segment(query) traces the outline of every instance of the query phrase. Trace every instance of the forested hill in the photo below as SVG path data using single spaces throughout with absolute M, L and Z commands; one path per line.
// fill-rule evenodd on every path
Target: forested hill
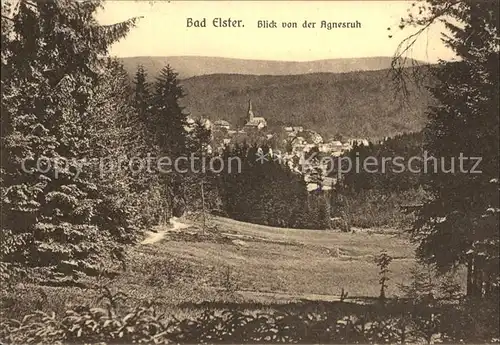
M 179 74 L 179 78 L 187 78 L 197 76 L 212 74 L 234 74 L 257 75 L 290 75 L 314 73 L 340 73 L 356 71 L 363 71 L 380 70 L 390 68 L 392 59 L 391 57 L 379 57 L 345 58 L 329 59 L 310 61 L 284 61 L 262 60 L 241 59 L 214 57 L 190 56 L 174 56 L 164 57 L 141 56 L 135 57 L 120 58 L 125 68 L 129 73 L 133 74 L 139 64 L 143 65 L 151 78 L 157 76 L 159 72 L 166 64 L 170 64 Z M 412 59 L 407 59 L 406 66 L 412 66 L 414 62 Z
M 419 89 L 413 84 L 408 85 L 410 94 L 406 102 L 402 102 L 402 95 L 395 92 L 394 85 L 388 70 L 343 73 L 320 73 L 284 76 L 219 74 L 200 76 L 186 79 L 181 82 L 187 94 L 183 101 L 187 111 L 196 117 L 204 116 L 213 119 L 226 119 L 233 125 L 246 114 L 248 99 L 252 100 L 256 116 L 264 116 L 270 125 L 280 125 L 284 124 L 301 125 L 318 131 L 328 136 L 338 133 L 346 136 L 379 138 L 422 129 L 426 120 L 425 112 L 431 98 L 427 91 Z

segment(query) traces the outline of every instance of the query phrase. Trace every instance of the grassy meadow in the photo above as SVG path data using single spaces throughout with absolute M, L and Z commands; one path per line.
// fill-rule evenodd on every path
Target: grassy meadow
M 352 233 L 333 231 L 285 229 L 245 223 L 225 218 L 212 218 L 209 223 L 216 231 L 211 230 L 203 234 L 200 227 L 183 219 L 190 227 L 177 230 L 168 225 L 154 229 L 164 237 L 154 243 L 139 244 L 129 251 L 125 267 L 113 278 L 93 278 L 85 288 L 67 287 L 36 287 L 25 285 L 16 288 L 10 298 L 9 314 L 21 315 L 36 309 L 62 312 L 75 305 L 89 303 L 99 303 L 98 299 L 101 294 L 96 287 L 107 285 L 114 293 L 122 292 L 130 304 L 152 300 L 162 310 L 177 317 L 188 316 L 199 306 L 209 303 L 222 305 L 232 303 L 259 306 L 263 308 L 303 301 L 338 301 L 342 290 L 348 293 L 348 299 L 376 298 L 379 292 L 378 269 L 372 259 L 384 249 L 394 258 L 390 266 L 390 279 L 387 293 L 389 297 L 399 294 L 398 284 L 409 281 L 409 269 L 414 265 L 413 248 L 408 239 L 394 231 L 359 230 Z

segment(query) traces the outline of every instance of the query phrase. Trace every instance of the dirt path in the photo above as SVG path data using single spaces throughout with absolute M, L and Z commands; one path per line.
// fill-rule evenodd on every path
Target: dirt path
M 164 227 L 161 231 L 155 232 L 151 232 L 153 231 L 147 232 L 146 238 L 140 243 L 143 244 L 153 244 L 158 242 L 162 240 L 167 232 L 172 231 L 184 229 L 190 227 L 190 225 L 185 223 L 180 222 L 177 217 L 172 217 L 169 221 L 169 222 L 171 226 L 169 227 Z

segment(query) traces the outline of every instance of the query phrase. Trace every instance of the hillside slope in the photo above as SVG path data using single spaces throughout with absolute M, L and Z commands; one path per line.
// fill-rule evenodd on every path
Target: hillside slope
M 225 218 L 214 217 L 210 220 L 219 230 L 202 237 L 199 223 L 178 231 L 159 226 L 158 231 L 167 233 L 162 241 L 138 246 L 133 251 L 129 272 L 137 272 L 133 276 L 129 273 L 120 277 L 120 286 L 137 283 L 153 275 L 162 288 L 160 293 L 165 294 L 170 286 L 165 281 L 168 276 L 155 274 L 155 267 L 169 268 L 172 260 L 190 268 L 183 271 L 192 273 L 187 277 L 180 273 L 175 277 L 185 282 L 168 295 L 171 303 L 181 293 L 185 302 L 220 298 L 225 280 L 224 276 L 229 266 L 238 297 L 243 300 L 266 300 L 275 302 L 284 298 L 288 300 L 312 299 L 335 300 L 344 287 L 352 297 L 377 297 L 379 292 L 378 269 L 372 259 L 384 249 L 395 259 L 391 264 L 391 284 L 390 294 L 397 293 L 397 284 L 409 279 L 408 273 L 414 264 L 414 247 L 407 238 L 394 233 L 359 231 L 355 233 L 346 233 L 334 231 L 277 228 L 247 223 Z M 138 298 L 154 297 L 147 295 L 155 290 L 145 287 L 136 293 Z M 191 224 L 188 219 L 179 220 Z
M 419 89 L 414 85 L 409 85 L 411 96 L 404 103 L 401 95 L 397 96 L 388 70 L 344 73 L 321 73 L 280 76 L 271 76 L 220 74 L 201 76 L 186 79 L 181 82 L 187 94 L 183 102 L 186 110 L 196 117 L 204 116 L 213 119 L 225 119 L 234 125 L 246 115 L 248 100 L 252 100 L 256 116 L 265 116 L 271 126 L 284 124 L 301 125 L 329 136 L 339 133 L 345 136 L 376 138 L 422 129 L 426 120 L 425 111 L 430 102 L 430 96 L 428 92 Z
M 162 57 L 141 56 L 139 57 L 130 57 L 121 59 L 126 69 L 131 75 L 135 73 L 138 64 L 143 64 L 148 73 L 152 77 L 157 76 L 159 72 L 166 64 L 170 64 L 179 74 L 180 78 L 186 78 L 203 75 L 212 74 L 234 74 L 257 75 L 292 75 L 314 73 L 340 73 L 356 71 L 366 71 L 386 69 L 390 67 L 392 58 L 388 57 L 349 58 L 331 59 L 301 62 L 289 61 L 256 60 L 213 57 L 181 56 Z M 407 63 L 409 67 L 413 62 L 410 60 Z

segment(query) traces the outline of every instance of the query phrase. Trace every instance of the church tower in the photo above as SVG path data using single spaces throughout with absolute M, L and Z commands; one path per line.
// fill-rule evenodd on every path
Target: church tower
M 254 114 L 252 108 L 252 103 L 251 99 L 249 100 L 248 113 L 247 111 L 248 117 L 248 122 L 252 122 L 254 118 Z

